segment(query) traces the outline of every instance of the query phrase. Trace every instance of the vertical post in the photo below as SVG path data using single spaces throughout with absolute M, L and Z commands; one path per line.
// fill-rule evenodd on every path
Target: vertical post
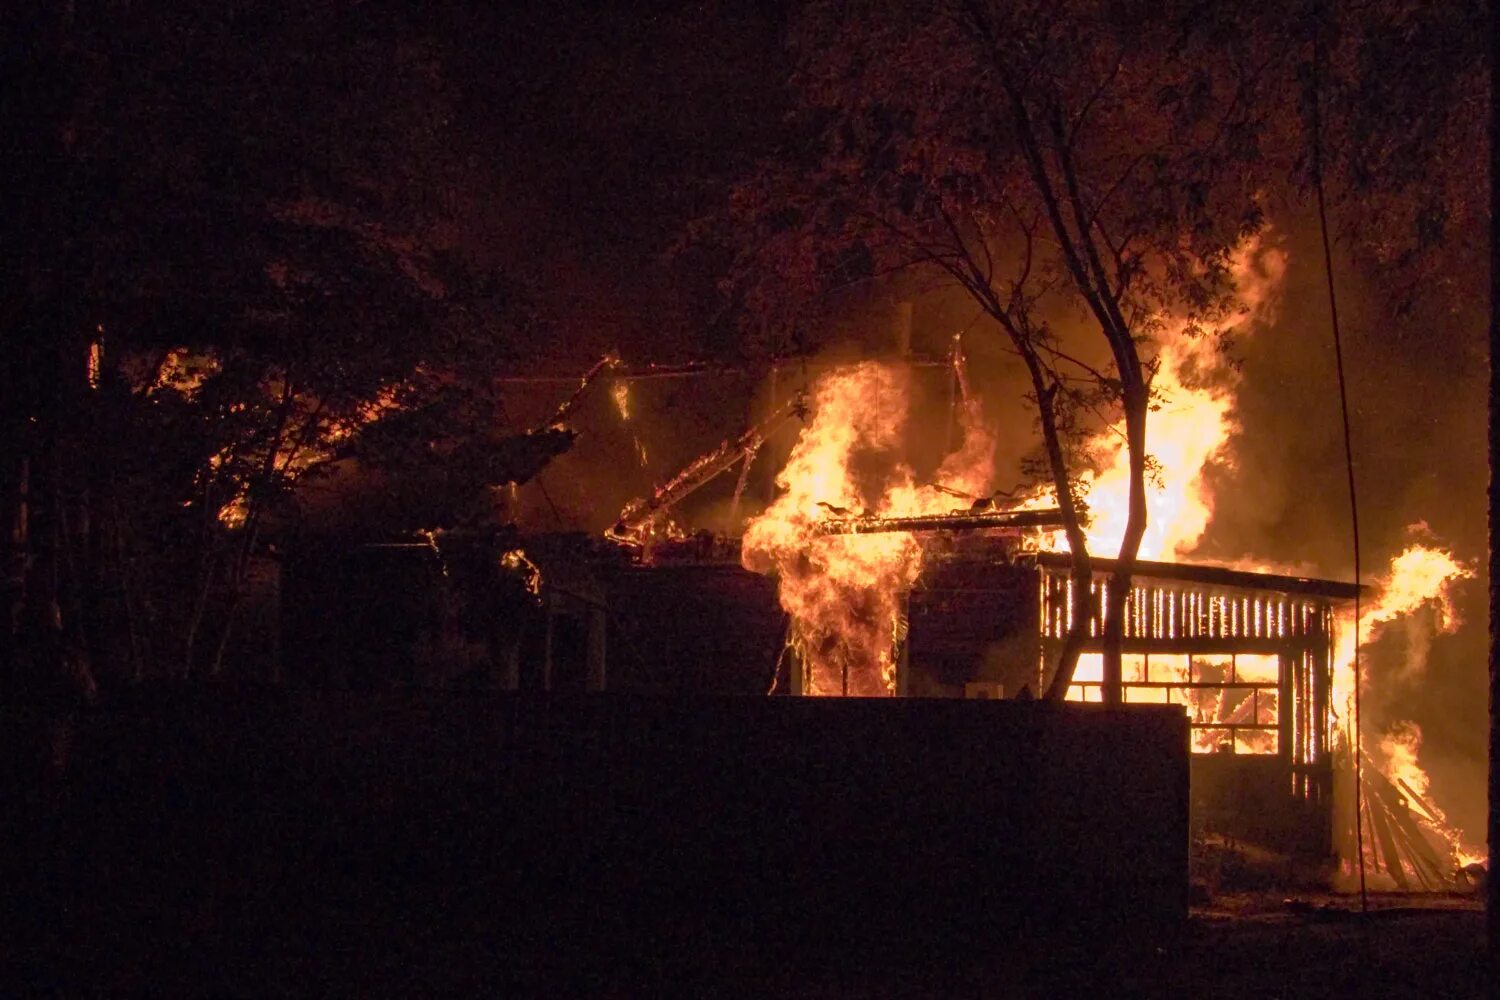
M 545 613 L 545 631 L 543 668 L 541 682 L 541 690 L 550 692 L 552 673 L 554 648 L 555 622 L 557 611 L 557 595 L 555 590 L 549 589 L 544 603 Z
M 909 594 L 903 598 L 908 625 L 907 635 L 901 642 L 895 666 L 896 682 L 894 693 L 896 697 L 907 697 L 909 693 L 909 678 L 910 662 L 909 658 L 910 620 Z
M 1288 763 L 1293 775 L 1293 785 L 1298 794 L 1306 795 L 1303 779 L 1298 770 L 1298 765 L 1303 763 L 1301 749 L 1294 741 L 1293 713 L 1298 710 L 1294 700 L 1295 683 L 1294 677 L 1301 664 L 1299 658 L 1282 649 L 1278 654 L 1277 728 L 1278 736 L 1278 755 Z
M 588 634 L 586 691 L 601 692 L 606 689 L 606 656 L 607 618 L 603 609 L 598 607 L 590 607 Z
M 502 690 L 514 692 L 520 690 L 520 659 L 521 645 L 520 638 L 518 634 L 514 641 L 510 643 L 505 655 L 504 668 L 501 684 Z

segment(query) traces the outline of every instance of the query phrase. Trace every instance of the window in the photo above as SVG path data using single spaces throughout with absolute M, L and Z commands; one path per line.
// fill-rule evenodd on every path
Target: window
M 1138 653 L 1122 655 L 1122 695 L 1127 704 L 1181 704 L 1190 720 L 1193 752 L 1263 755 L 1279 753 L 1280 690 L 1281 658 L 1275 654 L 1189 654 Z M 1097 702 L 1102 700 L 1103 654 L 1082 654 L 1066 697 L 1070 701 Z

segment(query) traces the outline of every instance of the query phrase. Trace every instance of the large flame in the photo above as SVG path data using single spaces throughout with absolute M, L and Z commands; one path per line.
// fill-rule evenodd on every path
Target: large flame
M 790 642 L 803 661 L 806 690 L 812 694 L 885 695 L 895 692 L 894 650 L 902 628 L 902 600 L 922 570 L 924 548 L 915 535 L 903 532 L 843 535 L 819 535 L 816 522 L 843 512 L 894 516 L 945 512 L 954 508 L 954 498 L 930 484 L 918 484 L 902 452 L 908 416 L 911 370 L 898 362 L 868 361 L 834 370 L 821 377 L 813 388 L 810 416 L 776 482 L 783 494 L 747 526 L 741 553 L 747 569 L 777 575 L 781 603 L 792 619 Z M 935 482 L 957 492 L 980 496 L 991 490 L 994 444 L 976 400 L 964 399 L 957 412 L 964 439 L 959 450 L 945 457 Z
M 1418 800 L 1411 803 L 1413 814 L 1423 828 L 1427 829 L 1448 852 L 1456 865 L 1462 867 L 1485 859 L 1487 852 L 1468 843 L 1463 833 L 1449 822 L 1445 813 L 1431 798 L 1429 777 L 1419 762 L 1423 731 L 1417 724 L 1409 721 L 1397 723 L 1379 739 L 1374 755 L 1382 773 L 1395 785 Z
M 1386 625 L 1425 609 L 1432 613 L 1431 628 L 1433 634 L 1451 634 L 1461 623 L 1454 601 L 1454 590 L 1460 580 L 1473 578 L 1474 570 L 1443 548 L 1415 541 L 1395 557 L 1374 583 L 1374 597 L 1361 608 L 1359 636 L 1363 647 L 1379 636 Z M 1354 690 L 1354 613 L 1351 607 L 1343 610 L 1340 616 L 1334 664 L 1334 700 L 1336 709 L 1344 719 L 1352 719 Z M 1408 655 L 1399 672 L 1403 679 L 1410 679 L 1424 671 L 1426 664 L 1425 645 L 1418 643 L 1408 645 Z M 1413 534 L 1425 534 L 1425 524 L 1418 523 L 1407 530 Z
M 896 363 L 867 362 L 825 374 L 814 389 L 812 415 L 777 483 L 786 492 L 746 529 L 743 552 L 747 568 L 778 575 L 782 603 L 792 618 L 791 644 L 806 664 L 806 690 L 818 694 L 886 694 L 893 690 L 894 652 L 902 630 L 902 597 L 922 571 L 924 552 L 920 540 L 911 534 L 819 535 L 815 525 L 832 514 L 861 513 L 888 515 L 946 512 L 955 502 L 941 490 L 917 483 L 901 451 L 907 418 L 910 370 Z M 1155 338 L 1154 406 L 1148 420 L 1147 446 L 1153 466 L 1147 487 L 1148 528 L 1137 555 L 1148 560 L 1190 558 L 1210 522 L 1214 502 L 1205 472 L 1233 460 L 1229 442 L 1239 428 L 1234 406 L 1240 375 L 1220 349 L 1218 340 L 1181 324 L 1164 323 Z M 1474 571 L 1437 545 L 1417 543 L 1406 547 L 1377 578 L 1361 620 L 1361 639 L 1367 643 L 1387 625 L 1426 608 L 1429 634 L 1458 627 L 1452 588 Z M 1092 520 L 1085 530 L 1092 553 L 1115 556 L 1128 512 L 1129 462 L 1120 430 L 1102 429 L 1087 448 L 1096 462 L 1080 479 Z M 1423 800 L 1411 815 L 1461 863 L 1479 857 L 1428 796 L 1430 783 L 1419 762 L 1420 730 L 1412 723 L 1396 723 L 1369 755 L 1385 776 Z M 1287 255 L 1261 236 L 1242 243 L 1231 264 L 1243 310 L 1226 333 L 1244 338 L 1269 321 L 1277 306 Z M 980 497 L 991 490 L 993 437 L 982 425 L 977 405 L 966 394 L 958 415 L 965 432 L 962 449 L 945 460 L 935 482 Z M 1195 752 L 1219 751 L 1229 732 L 1210 725 L 1260 723 L 1249 714 L 1277 715 L 1275 700 L 1229 704 L 1223 689 L 1184 692 L 1184 707 L 1195 720 Z M 1351 609 L 1344 609 L 1336 625 L 1333 695 L 1336 717 L 1347 723 L 1352 716 L 1354 630 Z M 1096 654 L 1081 657 L 1070 698 L 1096 697 L 1102 659 Z M 1275 730 L 1261 732 L 1237 729 L 1236 753 L 1276 753 Z M 1397 678 L 1410 679 L 1425 669 L 1425 647 L 1413 641 Z M 1264 572 L 1285 568 L 1243 559 L 1230 568 Z M 1043 544 L 1065 549 L 1065 535 L 1056 531 Z
M 1168 321 L 1156 337 L 1157 370 L 1152 382 L 1154 401 L 1147 423 L 1147 449 L 1154 467 L 1146 489 L 1147 527 L 1137 555 L 1147 559 L 1169 559 L 1188 555 L 1202 537 L 1212 514 L 1212 499 L 1203 474 L 1214 464 L 1228 461 L 1226 445 L 1238 426 L 1234 411 L 1235 391 L 1241 376 L 1220 348 L 1220 338 L 1182 321 Z M 1112 556 L 1119 550 L 1129 512 L 1129 456 L 1121 429 L 1109 426 L 1098 433 L 1086 448 L 1097 466 L 1078 477 L 1092 519 L 1085 532 L 1091 553 Z M 1287 261 L 1286 253 L 1258 235 L 1245 240 L 1231 258 L 1231 270 L 1242 309 L 1221 333 L 1236 337 L 1247 336 L 1274 314 Z M 1059 531 L 1050 539 L 1053 548 L 1066 549 L 1066 537 Z
M 1147 443 L 1155 469 L 1147 485 L 1148 526 L 1137 555 L 1143 558 L 1174 559 L 1192 555 L 1212 516 L 1213 499 L 1204 474 L 1212 465 L 1232 462 L 1228 441 L 1239 428 L 1234 407 L 1240 374 L 1226 362 L 1213 338 L 1193 334 L 1185 324 L 1169 325 L 1160 333 L 1153 390 L 1157 402 L 1147 421 Z M 1459 626 L 1452 590 L 1459 580 L 1472 577 L 1474 571 L 1439 546 L 1417 543 L 1406 547 L 1375 580 L 1375 600 L 1362 610 L 1360 632 L 1362 644 L 1373 640 L 1385 625 L 1426 609 L 1432 624 L 1412 625 L 1406 658 L 1394 678 L 1409 680 L 1426 668 L 1426 641 Z M 1099 466 L 1080 477 L 1093 522 L 1085 530 L 1091 552 L 1114 556 L 1124 533 L 1129 493 L 1128 455 L 1119 428 L 1105 428 L 1088 448 Z M 1419 761 L 1420 729 L 1412 722 L 1399 722 L 1380 739 L 1372 760 L 1389 780 L 1404 782 L 1424 800 L 1424 808 L 1412 810 L 1419 825 L 1463 864 L 1482 856 L 1427 797 L 1428 779 Z M 1249 334 L 1274 314 L 1287 262 L 1286 254 L 1257 237 L 1246 241 L 1234 256 L 1232 271 L 1244 309 L 1229 332 L 1238 338 Z M 1354 666 L 1353 608 L 1344 607 L 1336 624 L 1333 688 L 1334 712 L 1346 722 L 1353 718 Z M 1224 704 L 1221 691 L 1187 692 L 1185 708 L 1197 723 L 1236 721 L 1241 708 Z M 1082 656 L 1069 697 L 1078 700 L 1097 695 L 1097 688 L 1084 685 L 1102 679 L 1102 656 Z M 1194 732 L 1194 751 L 1216 751 L 1219 730 L 1198 728 Z M 1274 571 L 1280 567 L 1246 558 L 1231 567 L 1249 571 Z M 1274 743 L 1261 746 L 1236 746 L 1236 752 L 1275 752 Z M 1065 549 L 1066 538 L 1058 531 L 1048 544 Z M 1351 736 L 1347 729 L 1339 734 L 1347 748 Z M 1425 525 L 1414 525 L 1415 533 L 1425 533 Z
M 1461 580 L 1473 578 L 1476 571 L 1441 547 L 1415 541 L 1398 554 L 1375 582 L 1373 599 L 1361 609 L 1358 634 L 1363 647 L 1380 637 L 1387 628 L 1401 622 L 1407 629 L 1406 655 L 1390 682 L 1417 680 L 1426 671 L 1428 646 L 1433 635 L 1451 634 L 1462 623 L 1455 607 L 1455 590 Z M 1364 725 L 1366 762 L 1375 765 L 1388 780 L 1421 801 L 1410 811 L 1420 827 L 1460 866 L 1483 858 L 1486 853 L 1469 842 L 1462 831 L 1451 825 L 1442 809 L 1429 797 L 1430 778 L 1420 763 L 1421 729 L 1413 721 L 1395 721 L 1370 744 L 1370 726 Z M 1344 608 L 1339 617 L 1334 660 L 1333 685 L 1334 711 L 1343 724 L 1336 735 L 1350 762 L 1356 684 L 1353 608 Z M 1345 876 L 1353 876 L 1353 858 L 1345 857 L 1342 866 Z M 1411 534 L 1426 535 L 1426 524 L 1418 523 L 1408 529 Z M 1364 688 L 1367 696 L 1373 694 L 1366 670 Z M 1374 854 L 1374 843 L 1366 841 L 1366 854 Z

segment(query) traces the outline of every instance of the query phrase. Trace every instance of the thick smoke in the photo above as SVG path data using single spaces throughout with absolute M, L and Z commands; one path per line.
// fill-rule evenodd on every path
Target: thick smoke
M 1336 258 L 1361 534 L 1362 571 L 1367 584 L 1413 541 L 1442 545 L 1478 572 L 1455 587 L 1455 611 L 1463 623 L 1447 634 L 1435 628 L 1429 609 L 1383 626 L 1363 656 L 1365 733 L 1381 734 L 1407 719 L 1422 728 L 1422 763 L 1429 770 L 1432 796 L 1471 840 L 1483 840 L 1486 736 L 1486 355 L 1484 302 L 1432 305 L 1420 314 L 1394 319 L 1381 289 Z M 1227 461 L 1213 471 L 1214 517 L 1194 557 L 1229 561 L 1249 557 L 1304 567 L 1307 573 L 1352 580 L 1354 569 L 1340 412 L 1324 272 L 1315 232 L 1293 233 L 1287 241 L 1289 259 L 1280 313 L 1274 325 L 1234 345 L 1243 371 L 1236 402 L 1240 431 L 1231 439 Z

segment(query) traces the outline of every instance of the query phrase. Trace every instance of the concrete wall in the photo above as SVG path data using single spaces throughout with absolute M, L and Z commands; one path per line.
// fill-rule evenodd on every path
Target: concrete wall
M 502 988 L 572 976 L 584 987 L 628 970 L 731 960 L 819 961 L 827 955 L 954 954 L 956 949 L 1043 948 L 1062 937 L 1169 927 L 1186 917 L 1188 790 L 1187 729 L 1180 712 L 1146 706 L 1122 711 L 1023 703 L 904 700 L 571 698 L 156 691 L 80 718 L 68 737 L 53 721 L 8 711 L 3 725 L 9 844 L 5 875 L 16 920 L 1 929 L 16 947 L 6 971 L 35 983 L 154 992 Z

